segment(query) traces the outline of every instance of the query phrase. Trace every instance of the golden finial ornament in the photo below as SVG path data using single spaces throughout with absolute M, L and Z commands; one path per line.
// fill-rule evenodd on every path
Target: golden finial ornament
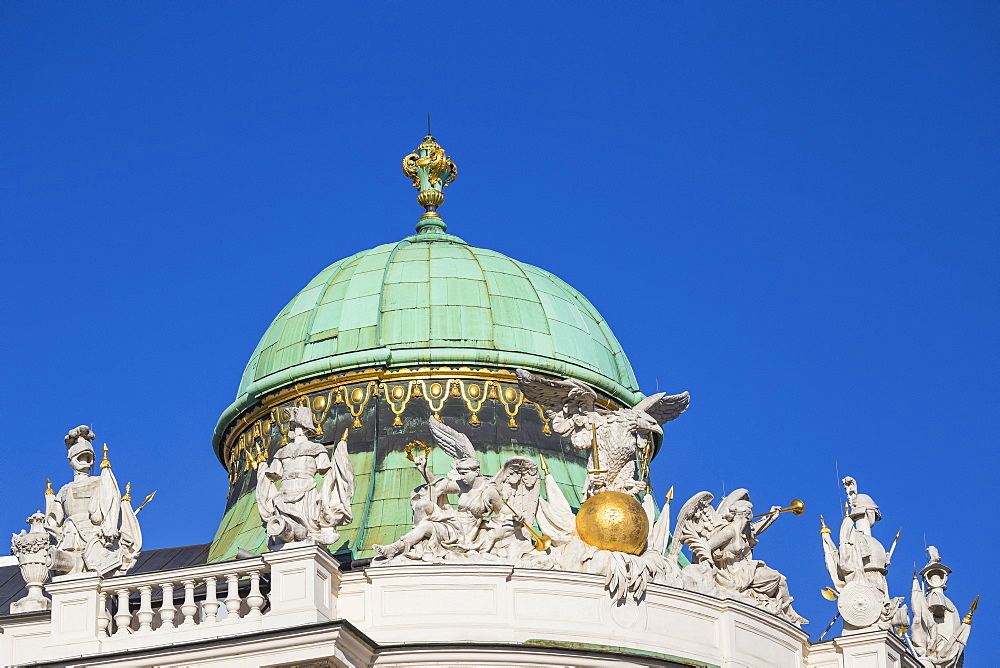
M 820 532 L 821 535 L 828 535 L 832 533 L 825 523 L 824 517 L 820 514 L 820 521 L 821 525 Z
M 978 594 L 970 606 L 968 613 L 963 617 L 962 623 L 967 625 L 971 625 L 974 613 L 978 606 L 980 596 Z
M 46 484 L 45 495 L 47 496 L 54 495 L 55 493 L 51 485 L 51 481 L 52 480 L 48 479 L 46 480 Z
M 348 440 L 349 432 L 349 428 L 345 428 L 345 430 L 341 439 L 341 441 L 345 442 L 345 444 Z
M 546 477 L 551 474 L 546 460 L 544 455 L 540 454 L 540 467 Z
M 458 171 L 457 167 L 429 131 L 416 150 L 403 158 L 402 165 L 403 173 L 413 181 L 413 185 L 419 190 L 417 201 L 425 210 L 417 227 L 418 233 L 435 232 L 443 232 L 448 229 L 437 210 L 444 202 L 443 188 L 456 180 Z
M 106 469 L 112 467 L 108 457 L 108 447 L 106 443 L 103 446 L 103 458 L 99 468 Z
M 665 496 L 666 505 L 670 505 L 674 497 L 674 487 L 672 484 Z
M 126 483 L 125 493 L 122 497 L 122 501 L 131 502 L 131 482 Z

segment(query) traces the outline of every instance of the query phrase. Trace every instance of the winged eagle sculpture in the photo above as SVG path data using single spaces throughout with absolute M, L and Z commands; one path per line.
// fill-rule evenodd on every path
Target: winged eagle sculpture
M 688 392 L 672 395 L 660 393 L 647 397 L 632 408 L 626 408 L 610 411 L 596 406 L 597 392 L 589 386 L 575 379 L 551 380 L 518 368 L 516 374 L 522 391 L 527 399 L 541 405 L 555 432 L 563 436 L 569 436 L 574 446 L 581 449 L 591 448 L 596 431 L 598 462 L 604 473 L 588 475 L 584 491 L 585 499 L 600 489 L 625 492 L 634 495 L 645 489 L 645 483 L 637 479 L 636 458 L 647 446 L 647 437 L 651 434 L 664 434 L 661 425 L 675 419 L 688 408 L 690 397 Z M 590 470 L 595 470 L 592 453 L 587 465 Z

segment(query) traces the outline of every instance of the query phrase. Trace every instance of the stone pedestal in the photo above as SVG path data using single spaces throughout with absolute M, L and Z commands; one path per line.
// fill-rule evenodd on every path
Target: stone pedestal
M 864 632 L 854 631 L 831 640 L 813 645 L 809 651 L 806 665 L 810 668 L 920 668 L 921 664 L 909 652 L 904 644 L 899 638 L 887 631 L 876 630 Z
M 271 585 L 269 598 L 270 610 L 264 619 L 266 628 L 279 628 L 303 624 L 332 620 L 336 618 L 336 597 L 340 586 L 341 572 L 338 564 L 325 548 L 313 545 L 298 547 L 285 547 L 274 552 L 264 553 L 262 557 L 269 567 Z
M 46 588 L 52 598 L 50 636 L 49 649 L 56 652 L 61 656 L 86 655 L 97 653 L 100 647 L 97 631 L 98 625 L 100 577 L 96 574 L 83 574 L 55 578 Z

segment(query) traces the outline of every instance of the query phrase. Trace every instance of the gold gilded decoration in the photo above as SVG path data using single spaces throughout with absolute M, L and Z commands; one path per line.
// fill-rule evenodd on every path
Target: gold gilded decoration
M 158 490 L 154 490 L 153 492 L 146 496 L 144 500 L 135 510 L 135 514 L 138 514 L 146 504 L 148 504 L 156 495 Z
M 403 426 L 403 422 L 401 417 L 411 396 L 416 396 L 416 392 L 419 391 L 419 386 L 418 381 L 408 381 L 405 388 L 401 385 L 395 385 L 391 387 L 383 383 L 380 387 L 384 390 L 384 395 L 389 406 L 394 415 L 392 426 L 396 427 Z
M 131 483 L 127 481 L 124 495 L 122 497 L 122 501 L 129 502 L 131 501 Z
M 963 617 L 962 623 L 967 625 L 971 625 L 974 613 L 978 606 L 980 595 L 977 595 L 974 600 L 970 606 L 968 613 Z
M 377 392 L 379 384 L 374 381 L 370 381 L 363 389 L 359 387 L 354 388 L 350 394 L 350 400 L 345 402 L 353 418 L 352 428 L 358 429 L 363 426 L 360 420 L 360 416 L 371 399 Z
M 516 419 L 522 406 L 529 403 L 542 421 L 542 434 L 551 434 L 550 423 L 541 406 L 526 400 L 516 386 L 517 378 L 512 372 L 502 369 L 459 367 L 420 367 L 388 370 L 373 369 L 321 377 L 290 386 L 265 397 L 260 405 L 233 421 L 223 440 L 223 455 L 232 485 L 240 473 L 256 468 L 260 462 L 266 462 L 271 448 L 287 443 L 288 421 L 282 410 L 290 406 L 307 406 L 312 408 L 317 426 L 326 421 L 331 410 L 338 405 L 345 405 L 351 413 L 353 429 L 361 424 L 360 417 L 372 399 L 383 398 L 394 415 L 393 426 L 403 426 L 402 416 L 413 397 L 426 401 L 432 414 L 437 418 L 448 401 L 462 400 L 469 413 L 469 423 L 476 426 L 484 401 L 491 400 L 499 403 L 509 418 L 508 427 L 518 429 Z M 601 396 L 597 404 L 610 411 L 620 408 L 620 404 Z
M 590 475 L 594 477 L 594 481 L 593 485 L 595 489 L 599 490 L 605 486 L 603 474 L 607 473 L 607 469 L 601 469 L 599 461 L 599 449 L 595 423 L 591 423 L 592 433 L 592 462 L 593 468 L 588 471 Z
M 822 515 L 820 515 L 820 524 L 821 522 L 820 533 L 822 535 L 826 534 L 828 535 L 832 533 L 825 523 L 825 521 Z
M 105 442 L 103 445 L 103 458 L 99 468 L 103 469 L 110 468 L 111 464 L 108 457 L 108 447 Z
M 550 475 L 549 467 L 548 466 L 547 461 L 544 456 L 540 454 L 540 467 L 546 477 Z
M 835 601 L 838 597 L 838 592 L 829 586 L 820 591 L 822 596 L 826 599 L 830 601 Z
M 615 491 L 602 491 L 584 501 L 576 517 L 576 528 L 583 541 L 599 549 L 623 552 L 639 556 L 645 549 L 649 527 L 648 518 L 640 503 L 629 494 Z
M 775 511 L 754 515 L 753 519 L 767 516 L 773 514 L 778 514 L 791 511 L 793 515 L 800 516 L 805 512 L 805 506 L 803 501 L 799 499 L 793 499 L 788 507 L 782 508 Z
M 412 180 L 414 185 L 417 189 L 425 191 L 431 189 L 443 180 L 442 186 L 449 186 L 457 177 L 457 166 L 446 154 L 444 150 L 429 133 L 414 152 L 404 157 L 402 163 L 403 173 Z M 426 177 L 426 182 L 422 182 L 421 176 Z
M 515 521 L 517 521 L 533 536 L 533 546 L 535 550 L 545 552 L 551 547 L 552 541 L 550 536 L 539 533 L 510 505 L 506 499 L 501 500 L 513 514 Z
M 426 459 L 430 455 L 431 449 L 427 444 L 418 440 L 407 443 L 404 447 L 405 454 L 408 460 L 414 461 L 414 457 L 413 452 L 415 449 L 419 449 L 423 451 L 423 455 Z
M 55 494 L 54 490 L 52 488 L 50 479 L 47 479 L 46 482 L 45 496 L 53 495 Z
M 505 412 L 509 416 L 508 428 L 518 430 L 519 426 L 515 419 L 520 407 L 525 401 L 523 393 L 518 389 L 508 386 L 503 391 L 499 400 Z
M 543 423 L 541 432 L 545 435 L 552 435 L 552 431 L 550 425 L 551 420 L 545 413 L 545 411 L 542 406 L 538 404 L 534 404 L 539 416 Z
M 443 193 L 432 189 L 421 191 L 418 195 L 417 200 L 420 205 L 426 207 L 432 206 L 436 207 L 442 205 L 445 199 Z

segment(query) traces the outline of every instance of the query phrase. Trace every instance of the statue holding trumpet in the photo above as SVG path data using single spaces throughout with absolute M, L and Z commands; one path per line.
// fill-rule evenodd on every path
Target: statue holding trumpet
M 686 502 L 680 511 L 668 561 L 677 558 L 681 544 L 687 545 L 693 554 L 692 564 L 682 570 L 685 588 L 712 594 L 740 599 L 779 615 L 797 625 L 807 621 L 794 611 L 785 576 L 753 557 L 753 550 L 759 542 L 758 537 L 773 524 L 781 513 L 790 512 L 800 516 L 804 511 L 803 501 L 795 500 L 786 508 L 774 506 L 767 513 L 754 515 L 747 489 L 737 489 L 722 499 L 716 508 L 712 507 L 713 494 L 701 491 Z

